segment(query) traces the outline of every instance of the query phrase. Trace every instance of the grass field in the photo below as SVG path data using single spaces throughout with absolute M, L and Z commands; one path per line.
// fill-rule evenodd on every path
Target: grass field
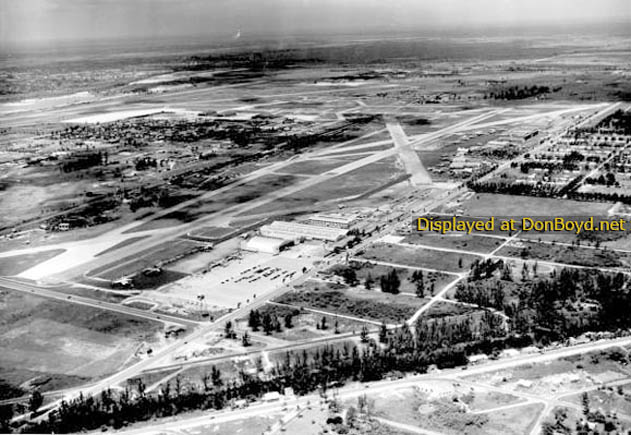
M 326 159 L 321 160 L 310 160 L 297 162 L 284 167 L 279 172 L 287 174 L 296 174 L 315 175 L 323 173 L 348 163 L 342 160 Z
M 150 236 L 138 236 L 136 237 L 132 237 L 125 240 L 103 251 L 102 251 L 95 255 L 98 256 L 111 252 L 118 250 L 137 242 L 146 238 Z
M 313 313 L 308 311 L 290 307 L 271 304 L 267 304 L 258 310 L 262 317 L 267 313 L 277 317 L 282 326 L 282 332 L 272 332 L 272 336 L 278 338 L 291 341 L 307 339 L 335 335 L 336 323 L 338 333 L 343 333 L 356 331 L 360 331 L 363 326 L 372 326 L 372 325 L 332 315 L 325 315 Z M 284 315 L 291 314 L 293 327 L 289 328 L 285 327 L 284 323 Z M 238 325 L 243 328 L 247 328 L 247 318 L 239 320 Z M 325 329 L 318 328 L 325 317 Z M 264 332 L 259 329 L 259 334 Z
M 115 371 L 125 364 L 143 342 L 151 343 L 157 341 L 162 327 L 159 323 L 83 306 L 71 305 L 19 293 L 5 291 L 0 293 L 0 347 L 5 350 L 0 355 L 0 378 L 9 385 L 18 386 L 25 384 L 38 387 L 43 391 L 73 386 L 91 379 L 99 378 Z
M 374 281 L 373 285 L 375 289 L 379 290 L 379 277 L 388 274 L 393 268 L 396 272 L 401 282 L 400 292 L 405 293 L 416 293 L 416 285 L 410 280 L 414 270 L 412 269 L 397 267 L 395 268 L 368 262 L 358 261 L 352 261 L 348 264 L 356 271 L 357 278 L 362 286 L 369 275 Z M 424 279 L 425 293 L 430 295 L 432 286 L 435 293 L 438 292 L 454 279 L 453 275 L 437 272 L 427 272 L 423 272 Z M 334 273 L 335 268 L 331 268 L 329 272 Z
M 480 193 L 473 196 L 461 205 L 465 216 L 514 216 L 518 217 L 529 216 L 578 216 L 582 215 L 593 216 L 605 216 L 612 205 L 607 203 L 583 202 L 551 198 L 546 198 Z
M 404 265 L 456 272 L 466 271 L 470 268 L 471 263 L 480 257 L 474 255 L 462 254 L 409 247 L 387 243 L 376 243 L 366 248 L 362 254 L 357 256 L 362 258 Z
M 458 435 L 465 434 L 486 435 L 523 434 L 529 432 L 539 412 L 543 409 L 543 405 L 525 405 L 521 407 L 476 414 L 469 411 L 466 407 L 477 409 L 476 400 L 485 410 L 507 404 L 501 399 L 505 399 L 510 403 L 515 403 L 518 399 L 510 395 L 495 398 L 484 391 L 476 389 L 472 392 L 468 387 L 463 387 L 454 382 L 437 380 L 421 382 L 418 389 L 400 389 L 369 398 L 374 401 L 374 411 L 376 415 L 394 421 L 418 427 L 433 432 Z
M 189 234 L 193 237 L 198 237 L 210 239 L 215 240 L 222 238 L 231 234 L 237 230 L 235 228 L 225 227 L 203 227 L 194 231 Z
M 178 241 L 166 243 L 155 248 L 150 249 L 132 257 L 125 257 L 114 263 L 91 270 L 89 275 L 111 280 L 118 279 L 123 276 L 129 276 L 137 273 L 148 267 L 153 267 L 176 257 L 184 257 L 200 250 L 200 244 L 195 242 L 184 240 L 176 240 Z M 166 283 L 175 280 L 170 279 L 164 282 L 164 277 L 158 281 Z M 186 275 L 183 274 L 171 278 L 178 279 Z M 139 279 L 144 283 L 149 284 L 150 282 L 144 279 Z
M 501 256 L 514 257 L 547 261 L 591 267 L 629 267 L 631 264 L 631 255 L 629 254 L 605 250 L 557 245 L 546 243 L 530 242 L 518 241 L 504 247 L 496 254 Z
M 427 311 L 423 313 L 422 318 L 427 319 L 427 318 L 434 319 L 448 317 L 468 315 L 476 313 L 481 314 L 483 311 L 477 308 L 461 304 L 456 304 L 448 302 L 438 301 L 431 306 Z
M 301 287 L 299 291 L 287 293 L 277 298 L 275 302 L 288 304 L 317 309 L 342 315 L 347 315 L 374 321 L 385 321 L 389 323 L 398 323 L 408 319 L 422 306 L 426 303 L 426 299 L 402 295 L 395 295 L 378 292 L 362 290 L 339 290 L 331 289 L 329 284 L 308 282 Z
M 484 253 L 490 253 L 502 243 L 502 239 L 458 232 L 443 234 L 432 232 L 426 232 L 416 231 L 404 237 L 403 243 L 417 244 L 435 247 L 454 249 Z
M 32 254 L 17 255 L 15 256 L 0 258 L 0 276 L 8 276 L 17 275 L 31 268 L 64 252 L 66 250 L 60 249 L 52 250 L 44 251 Z

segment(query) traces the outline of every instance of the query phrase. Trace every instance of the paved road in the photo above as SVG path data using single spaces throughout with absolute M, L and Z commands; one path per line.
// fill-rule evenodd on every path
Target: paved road
M 465 372 L 460 368 L 443 370 L 442 372 L 411 376 L 397 380 L 387 380 L 366 384 L 353 384 L 343 387 L 336 391 L 336 397 L 340 400 L 346 400 L 355 398 L 365 394 L 371 395 L 390 392 L 396 389 L 406 388 L 423 385 L 423 381 L 442 380 L 451 380 L 459 382 L 468 382 L 460 378 L 465 376 L 469 379 L 478 375 L 495 371 L 508 369 L 527 364 L 542 363 L 589 352 L 605 350 L 614 347 L 631 345 L 631 337 L 623 337 L 618 339 L 606 340 L 559 349 L 551 350 L 543 354 L 521 355 L 511 358 L 493 361 L 481 365 L 469 367 Z M 266 417 L 272 415 L 293 412 L 297 406 L 304 408 L 308 402 L 317 404 L 321 397 L 317 394 L 312 394 L 293 399 L 286 399 L 280 402 L 268 403 L 257 403 L 245 409 L 207 412 L 203 415 L 187 416 L 182 416 L 173 421 L 152 423 L 148 426 L 129 429 L 117 433 L 127 435 L 147 435 L 195 428 L 203 426 L 247 419 L 251 417 Z M 537 433 L 541 422 L 547 414 L 541 413 L 537 420 L 533 433 Z M 547 398 L 539 398 L 539 401 L 547 402 Z M 425 431 L 420 433 L 427 434 L 432 431 Z M 485 385 L 481 388 L 492 388 Z

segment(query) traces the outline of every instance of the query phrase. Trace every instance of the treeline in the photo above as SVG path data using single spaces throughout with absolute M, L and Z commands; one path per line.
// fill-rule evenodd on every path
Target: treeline
M 594 127 L 581 129 L 581 132 L 588 133 L 597 133 L 601 131 L 611 133 L 625 135 L 631 135 L 631 113 L 622 109 L 620 109 L 605 118 Z
M 522 282 L 517 286 L 513 283 L 503 268 L 498 279 L 480 281 L 470 280 L 457 286 L 455 296 L 458 300 L 502 311 L 509 317 L 512 330 L 519 335 L 532 334 L 538 341 L 545 342 L 563 340 L 590 331 L 612 331 L 631 327 L 631 318 L 626 314 L 631 308 L 631 292 L 629 288 L 629 278 L 621 273 L 614 274 L 602 272 L 596 269 L 572 269 L 568 268 L 553 272 L 549 278 L 537 278 L 537 268 L 536 263 L 529 268 L 525 262 L 522 268 Z
M 109 426 L 117 429 L 135 422 L 144 421 L 194 410 L 221 410 L 237 399 L 255 399 L 270 391 L 281 391 L 290 386 L 296 394 L 303 395 L 320 389 L 324 390 L 333 385 L 339 386 L 349 381 L 374 381 L 382 379 L 392 372 L 425 372 L 431 364 L 444 368 L 467 364 L 466 354 L 531 344 L 530 337 L 507 336 L 501 322 L 490 312 L 478 319 L 464 319 L 459 322 L 441 321 L 422 321 L 417 324 L 415 333 L 406 325 L 398 329 L 380 334 L 383 344 L 370 340 L 365 346 L 347 345 L 341 347 L 328 346 L 311 351 L 289 352 L 267 373 L 248 374 L 242 371 L 233 379 L 224 381 L 219 370 L 213 367 L 210 373 L 204 375 L 199 386 L 193 385 L 183 386 L 177 377 L 173 386 L 167 382 L 158 394 L 148 394 L 142 381 L 137 383 L 135 392 L 129 387 L 118 395 L 107 389 L 98 397 L 79 397 L 69 402 L 63 401 L 58 409 L 50 413 L 47 419 L 21 428 L 24 433 L 65 433 L 87 431 Z
M 548 86 L 538 86 L 534 85 L 529 87 L 525 86 L 521 87 L 517 86 L 512 86 L 505 88 L 495 90 L 485 95 L 485 98 L 500 100 L 516 100 L 528 98 L 550 93 L 551 91 Z M 561 88 L 554 88 L 554 92 L 558 92 Z
M 585 183 L 589 184 L 594 185 L 613 186 L 617 184 L 615 176 L 613 173 L 607 173 L 606 176 L 602 174 L 598 177 L 589 177 L 585 179 Z
M 96 166 L 108 164 L 108 153 L 100 151 L 90 152 L 92 151 L 86 151 L 84 152 L 76 153 L 69 156 L 62 161 L 61 161 L 59 166 L 60 170 L 66 173 L 90 168 Z
M 559 189 L 555 186 L 547 184 L 530 184 L 507 181 L 497 181 L 471 181 L 467 183 L 467 187 L 477 193 L 490 193 L 516 195 L 529 196 L 552 197 L 557 196 Z
M 616 192 L 609 193 L 605 192 L 584 192 L 574 191 L 568 197 L 575 200 L 584 201 L 607 202 L 620 202 L 627 205 L 631 205 L 631 194 L 627 194 Z

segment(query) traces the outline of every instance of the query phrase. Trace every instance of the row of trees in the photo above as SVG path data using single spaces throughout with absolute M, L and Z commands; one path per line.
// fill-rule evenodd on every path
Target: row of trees
M 485 95 L 485 98 L 503 100 L 518 100 L 550 93 L 550 88 L 547 86 L 541 86 L 533 85 L 531 86 L 525 86 L 521 87 L 517 86 L 512 86 L 500 89 L 497 89 Z
M 380 336 L 381 345 L 369 338 L 367 330 L 362 333 L 364 345 L 327 346 L 310 351 L 288 352 L 265 374 L 260 366 L 257 374 L 249 374 L 242 371 L 234 379 L 224 380 L 216 367 L 202 377 L 200 385 L 183 386 L 177 378 L 174 388 L 168 383 L 156 394 L 148 394 L 142 382 L 138 382 L 134 392 L 130 387 L 118 394 L 106 390 L 98 397 L 80 397 L 69 402 L 63 402 L 59 409 L 49 414 L 48 419 L 22 429 L 27 432 L 49 432 L 64 433 L 91 430 L 104 426 L 119 428 L 133 422 L 172 415 L 185 411 L 201 409 L 222 409 L 233 400 L 245 398 L 254 399 L 269 391 L 282 391 L 286 387 L 292 387 L 297 394 L 304 394 L 350 381 L 373 381 L 382 379 L 393 371 L 424 372 L 431 363 L 443 367 L 452 367 L 466 363 L 466 354 L 529 344 L 529 338 L 508 336 L 500 318 L 489 312 L 478 318 L 467 317 L 455 322 L 449 319 L 418 321 L 414 332 L 406 325 L 392 331 L 382 328 Z

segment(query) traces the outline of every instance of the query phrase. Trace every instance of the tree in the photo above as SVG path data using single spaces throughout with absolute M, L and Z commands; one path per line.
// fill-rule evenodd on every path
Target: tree
M 14 412 L 13 411 L 13 407 L 10 403 L 9 405 L 0 405 L 0 433 L 10 433 L 11 431 L 10 426 L 10 422 L 13 417 Z
M 415 285 L 416 291 L 416 295 L 421 298 L 424 297 L 425 289 L 425 284 L 424 279 L 423 272 L 419 270 L 412 272 L 411 279 L 410 279 Z
M 360 333 L 360 338 L 362 343 L 367 343 L 369 340 L 368 330 L 366 326 L 364 325 Z
M 293 328 L 292 319 L 293 317 L 291 313 L 289 313 L 284 316 L 284 324 L 285 328 L 289 329 Z
M 249 335 L 247 331 L 246 330 L 242 336 L 242 345 L 245 347 L 247 347 L 251 345 Z
M 275 326 L 272 318 L 270 314 L 268 313 L 263 314 L 262 323 L 263 330 L 266 335 L 271 335 L 272 332 L 275 328 Z
M 43 403 L 43 397 L 41 393 L 37 390 L 34 390 L 29 399 L 29 409 L 32 413 L 33 412 L 37 411 Z
M 326 330 L 328 328 L 326 318 L 327 317 L 323 316 L 320 323 L 320 329 L 322 330 Z
M 425 289 L 424 281 L 422 279 L 416 282 L 416 296 L 420 298 L 422 298 L 424 297 Z
M 258 331 L 259 327 L 261 326 L 261 322 L 260 313 L 256 310 L 251 310 L 249 314 L 248 322 L 248 326 L 254 331 Z
M 458 260 L 458 268 L 461 269 L 462 269 L 463 265 L 463 262 L 461 256 Z
M 374 282 L 374 280 L 369 272 L 366 277 L 364 282 L 364 286 L 366 290 L 371 290 Z
M 211 369 L 211 381 L 214 387 L 220 387 L 224 384 L 222 379 L 220 370 L 213 365 Z
M 346 424 L 352 428 L 355 424 L 356 423 L 357 411 L 354 406 L 350 406 L 347 411 L 346 416 Z
M 204 372 L 204 373 L 201 378 L 202 383 L 205 392 L 209 391 L 210 387 L 210 375 L 208 372 Z
M 236 338 L 236 334 L 233 328 L 232 322 L 228 320 L 225 324 L 224 329 L 224 333 L 225 337 L 230 339 L 234 339 Z
M 381 343 L 385 343 L 387 342 L 388 334 L 387 326 L 385 322 L 382 322 L 379 333 L 379 342 Z
M 589 415 L 590 411 L 590 403 L 588 395 L 585 391 L 581 397 L 583 411 L 583 415 L 586 417 Z
M 389 273 L 380 277 L 380 286 L 382 291 L 386 293 L 397 294 L 399 293 L 400 284 L 400 280 L 397 273 L 395 269 L 391 269 Z

